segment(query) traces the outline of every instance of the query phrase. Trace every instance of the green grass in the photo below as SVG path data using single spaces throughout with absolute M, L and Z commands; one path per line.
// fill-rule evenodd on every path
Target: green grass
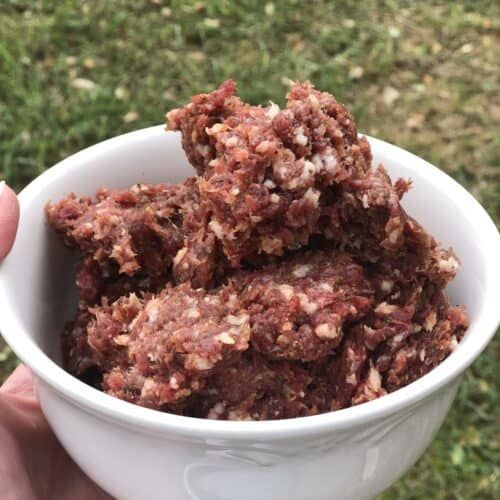
M 210 89 L 229 76 L 237 80 L 241 95 L 252 102 L 282 101 L 289 79 L 310 79 L 319 87 L 333 92 L 355 112 L 361 130 L 396 143 L 437 164 L 469 189 L 484 205 L 496 222 L 500 224 L 500 112 L 499 83 L 500 3 L 488 1 L 442 2 L 380 1 L 279 1 L 264 3 L 256 0 L 188 2 L 182 1 L 40 1 L 4 0 L 0 6 L 0 176 L 18 189 L 55 162 L 88 145 L 126 131 L 162 122 L 165 111 L 196 93 Z M 380 499 L 500 499 L 500 410 L 499 383 L 500 339 L 496 339 L 467 373 L 454 407 L 430 449 L 412 470 Z M 16 359 L 0 343 L 0 381 L 13 368 Z

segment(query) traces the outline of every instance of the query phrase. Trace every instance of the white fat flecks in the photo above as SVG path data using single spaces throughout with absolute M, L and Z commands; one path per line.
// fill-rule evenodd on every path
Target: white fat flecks
M 184 247 L 178 251 L 173 260 L 173 264 L 174 266 L 178 266 L 178 265 L 182 260 L 187 253 L 188 251 L 187 247 Z
M 456 273 L 456 272 L 459 268 L 459 264 L 457 260 L 452 256 L 449 256 L 447 259 L 443 259 L 439 261 L 438 266 L 440 271 L 447 273 Z
M 316 208 L 319 206 L 319 199 L 321 194 L 319 190 L 312 188 L 308 188 L 303 197 L 304 199 L 305 200 L 309 202 L 309 204 Z
M 310 94 L 309 96 L 308 94 L 308 100 L 313 110 L 318 110 L 320 107 L 320 103 L 316 96 L 314 94 Z
M 213 127 L 207 128 L 209 127 L 205 128 L 205 132 L 209 135 L 214 135 L 222 132 L 229 129 L 227 128 L 230 128 L 226 125 L 221 123 L 217 123 L 212 126 Z M 195 142 L 197 141 L 192 141 Z
M 194 307 L 187 309 L 185 314 L 187 318 L 194 319 L 199 318 L 200 316 L 200 312 L 198 308 Z
M 323 291 L 331 293 L 333 292 L 333 288 L 331 284 L 326 282 L 323 282 L 318 285 L 318 288 Z
M 367 385 L 372 391 L 376 393 L 377 392 L 381 389 L 382 385 L 382 383 L 381 376 L 379 372 L 375 367 L 371 366 L 369 370 L 367 381 Z
M 304 278 L 308 274 L 311 269 L 311 265 L 296 265 L 292 272 L 295 277 L 300 278 Z
M 208 155 L 210 151 L 210 147 L 208 145 L 202 144 L 197 144 L 196 146 L 196 150 L 200 155 L 204 157 L 208 156 Z
M 450 340 L 450 348 L 452 351 L 455 350 L 458 345 L 458 343 L 457 339 L 455 335 L 453 335 Z
M 318 173 L 325 172 L 329 174 L 334 173 L 337 165 L 337 160 L 333 153 L 331 148 L 329 148 L 324 152 L 315 154 L 311 159 L 315 166 Z
M 256 148 L 256 152 L 260 154 L 264 154 L 268 152 L 272 152 L 276 147 L 276 145 L 273 141 L 265 140 L 258 144 Z
M 312 162 L 307 160 L 304 163 L 303 171 L 302 172 L 301 177 L 304 182 L 307 181 L 316 174 L 316 166 Z
M 171 376 L 169 380 L 169 384 L 171 388 L 175 390 L 179 389 L 179 385 L 177 380 L 175 376 Z
M 146 379 L 141 390 L 141 397 L 146 398 L 149 394 L 153 392 L 156 387 L 156 384 L 152 378 L 146 378 Z
M 237 146 L 239 142 L 239 138 L 236 136 L 235 135 L 228 137 L 225 141 L 225 146 L 228 147 L 228 148 Z
M 266 113 L 268 118 L 272 120 L 273 119 L 277 116 L 280 111 L 280 109 L 278 105 L 274 103 L 271 102 L 270 106 L 268 108 L 267 113 Z
M 281 284 L 276 287 L 279 291 L 285 298 L 286 300 L 290 300 L 294 295 L 294 289 L 291 285 Z
M 322 323 L 315 328 L 315 332 L 316 336 L 322 339 L 327 339 L 331 340 L 337 338 L 339 335 L 339 330 L 335 324 L 329 323 Z
M 238 299 L 238 297 L 236 293 L 231 293 L 228 298 L 228 299 L 227 303 L 229 307 L 233 308 L 236 306 Z
M 306 146 L 308 143 L 308 137 L 304 134 L 304 130 L 302 126 L 295 128 L 295 143 L 301 146 Z
M 389 315 L 396 311 L 399 307 L 395 305 L 391 305 L 384 301 L 377 305 L 377 306 L 374 310 L 375 313 L 381 315 Z
M 242 314 L 238 316 L 232 315 L 228 315 L 226 319 L 227 323 L 228 323 L 233 326 L 240 326 L 244 324 L 249 321 L 249 315 L 245 313 Z
M 388 238 L 390 243 L 394 245 L 397 243 L 402 234 L 402 230 L 399 226 L 398 228 L 396 228 L 390 232 Z M 396 221 L 396 219 L 393 220 Z
M 225 234 L 222 226 L 217 220 L 213 219 L 209 222 L 209 227 L 212 232 L 216 235 L 218 239 L 222 240 L 223 239 Z
M 368 209 L 369 207 L 369 202 L 368 195 L 369 194 L 365 193 L 362 196 L 362 202 L 363 208 Z
M 148 323 L 151 324 L 155 323 L 158 318 L 159 311 L 161 303 L 159 299 L 151 299 L 146 306 L 145 311 L 148 316 Z
M 405 337 L 406 336 L 402 333 L 400 333 L 391 338 L 391 343 L 396 346 L 402 342 Z
M 233 345 L 237 342 L 236 341 L 227 331 L 224 331 L 217 335 L 217 337 L 221 343 L 228 345 Z
M 316 166 L 310 161 L 307 160 L 303 162 L 301 174 L 287 181 L 285 187 L 292 190 L 299 189 L 303 188 L 309 185 L 313 184 L 316 171 Z M 281 178 L 286 179 L 288 167 L 284 166 L 279 166 L 278 173 Z
M 308 296 L 303 293 L 299 293 L 298 295 L 300 303 L 302 310 L 308 314 L 313 314 L 317 311 L 318 307 L 319 306 L 315 303 L 310 301 Z
M 207 418 L 212 419 L 218 419 L 224 412 L 226 407 L 224 402 L 217 402 L 209 411 L 207 415 Z
M 211 369 L 215 364 L 210 360 L 195 353 L 191 353 L 186 357 L 185 366 L 186 369 L 195 369 L 199 371 L 203 371 Z
M 426 331 L 431 332 L 435 325 L 436 325 L 437 319 L 436 311 L 431 311 L 425 319 L 423 326 Z
M 382 292 L 386 293 L 390 293 L 392 290 L 394 285 L 394 281 L 390 280 L 382 280 L 380 284 L 380 288 Z
M 113 340 L 113 341 L 116 345 L 123 346 L 127 346 L 129 342 L 129 338 L 130 338 L 128 334 L 123 334 L 116 336 Z

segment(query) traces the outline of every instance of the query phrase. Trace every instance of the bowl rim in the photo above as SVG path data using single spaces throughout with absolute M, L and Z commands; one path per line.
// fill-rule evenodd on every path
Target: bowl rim
M 0 330 L 4 339 L 20 359 L 33 371 L 36 376 L 55 390 L 60 396 L 87 411 L 134 429 L 162 434 L 183 436 L 187 438 L 259 440 L 273 441 L 321 434 L 365 425 L 369 422 L 386 417 L 406 408 L 410 408 L 452 382 L 479 356 L 493 336 L 500 321 L 500 309 L 497 302 L 500 292 L 500 236 L 495 225 L 483 207 L 459 184 L 441 170 L 413 154 L 392 144 L 366 135 L 372 146 L 384 151 L 399 161 L 425 171 L 426 181 L 433 184 L 449 198 L 463 205 L 465 218 L 468 224 L 474 224 L 476 234 L 481 235 L 482 251 L 488 272 L 489 279 L 482 307 L 469 330 L 467 349 L 460 343 L 455 351 L 433 370 L 411 384 L 381 398 L 353 407 L 317 415 L 289 419 L 262 421 L 223 421 L 194 418 L 166 413 L 142 407 L 117 399 L 87 385 L 68 373 L 52 360 L 37 346 L 11 308 L 3 308 L 0 317 Z M 32 200 L 36 199 L 39 192 L 57 176 L 62 169 L 73 168 L 83 160 L 88 160 L 105 152 L 113 152 L 125 145 L 129 147 L 135 143 L 139 147 L 142 140 L 164 137 L 165 131 L 164 126 L 158 125 L 120 135 L 86 148 L 66 158 L 41 174 L 23 189 L 19 195 L 21 218 Z M 7 296 L 8 281 L 4 278 L 0 264 L 0 304 Z

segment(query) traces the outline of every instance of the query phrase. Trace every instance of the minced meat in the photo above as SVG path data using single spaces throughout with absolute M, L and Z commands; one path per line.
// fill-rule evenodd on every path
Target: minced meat
M 370 147 L 365 139 L 358 139 L 354 120 L 344 107 L 329 94 L 315 90 L 311 84 L 295 84 L 288 95 L 286 108 L 281 111 L 275 103 L 267 107 L 252 106 L 236 98 L 234 82 L 228 81 L 213 93 L 196 96 L 183 108 L 170 111 L 167 116 L 169 130 L 181 130 L 184 149 L 200 177 L 200 193 L 211 214 L 209 228 L 221 242 L 226 255 L 234 267 L 260 253 L 282 256 L 286 249 L 294 249 L 307 244 L 311 235 L 318 233 L 323 191 L 347 181 L 361 177 L 369 170 L 371 159 Z
M 228 80 L 212 93 L 195 96 L 189 104 L 168 113 L 168 128 L 181 131 L 183 147 L 197 174 L 179 185 L 136 185 L 127 190 L 100 189 L 95 198 L 72 195 L 46 207 L 48 220 L 68 245 L 79 252 L 76 282 L 79 301 L 75 319 L 67 325 L 62 336 L 64 365 L 71 373 L 116 397 L 153 409 L 202 418 L 241 420 L 264 420 L 312 415 L 360 404 L 401 388 L 429 372 L 452 352 L 468 327 L 465 309 L 449 305 L 444 289 L 459 269 L 459 261 L 452 251 L 441 247 L 399 203 L 411 184 L 402 178 L 392 182 L 383 165 L 372 166 L 369 143 L 358 135 L 352 115 L 328 93 L 318 91 L 309 83 L 295 83 L 288 94 L 285 107 L 249 105 L 236 96 L 235 84 Z
M 242 271 L 231 277 L 227 284 L 212 290 L 194 289 L 189 285 L 167 286 L 158 294 L 145 293 L 141 298 L 132 293 L 111 303 L 104 297 L 101 305 L 84 309 L 64 335 L 67 367 L 80 376 L 91 368 L 101 371 L 103 391 L 144 406 L 188 415 L 248 419 L 281 418 L 311 414 L 341 408 L 373 399 L 409 383 L 434 367 L 452 351 L 466 327 L 467 319 L 462 309 L 450 307 L 442 291 L 437 291 L 429 281 L 407 295 L 400 295 L 401 281 L 390 286 L 376 273 L 366 271 L 345 252 L 317 250 L 297 253 L 286 260 L 257 271 Z

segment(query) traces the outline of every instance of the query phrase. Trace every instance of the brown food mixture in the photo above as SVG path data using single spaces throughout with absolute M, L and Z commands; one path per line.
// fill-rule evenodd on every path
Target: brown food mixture
M 369 143 L 358 136 L 352 115 L 328 93 L 316 91 L 310 83 L 296 83 L 288 94 L 285 108 L 252 106 L 238 99 L 234 83 L 227 80 L 213 93 L 194 96 L 190 104 L 167 113 L 168 129 L 181 131 L 183 147 L 197 174 L 179 185 L 136 185 L 127 190 L 100 189 L 94 198 L 71 195 L 47 207 L 48 222 L 81 257 L 76 278 L 79 301 L 75 319 L 64 328 L 62 341 L 65 369 L 111 395 L 146 407 L 193 417 L 238 420 L 265 420 L 312 415 L 364 403 L 404 386 L 429 372 L 453 351 L 469 324 L 464 308 L 449 306 L 444 289 L 460 267 L 452 251 L 443 248 L 402 208 L 400 201 L 410 184 L 401 178 L 393 184 L 383 166 L 372 167 Z

